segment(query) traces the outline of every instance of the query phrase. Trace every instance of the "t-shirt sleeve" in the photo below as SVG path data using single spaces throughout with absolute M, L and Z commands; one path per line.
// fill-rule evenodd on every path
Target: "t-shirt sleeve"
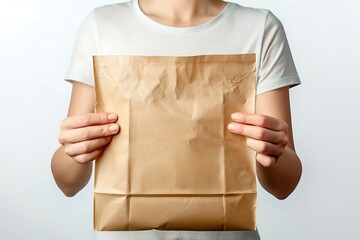
M 79 30 L 75 44 L 71 61 L 69 68 L 65 76 L 65 80 L 70 81 L 78 81 L 89 85 L 94 87 L 93 72 L 93 56 L 96 55 L 98 46 L 98 39 L 97 28 L 95 18 L 95 12 L 93 11 L 88 15 L 82 23 Z
M 267 15 L 264 31 L 261 49 L 259 73 L 258 72 L 257 94 L 259 94 L 286 86 L 293 87 L 301 83 L 295 66 L 284 29 L 280 21 L 269 11 Z

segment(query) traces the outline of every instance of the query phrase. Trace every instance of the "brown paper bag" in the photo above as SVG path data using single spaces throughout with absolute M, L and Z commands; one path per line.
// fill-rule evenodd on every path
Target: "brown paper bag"
M 100 231 L 162 229 L 171 230 L 255 230 L 256 187 L 254 153 L 245 145 L 245 137 L 230 133 L 227 128 L 232 112 L 254 112 L 256 66 L 254 53 L 244 55 L 219 55 L 183 57 L 95 56 L 94 61 L 96 97 L 96 112 L 116 112 L 119 116 L 118 123 L 121 127 L 121 133 L 115 136 L 110 144 L 96 162 L 95 171 L 94 210 L 94 229 Z

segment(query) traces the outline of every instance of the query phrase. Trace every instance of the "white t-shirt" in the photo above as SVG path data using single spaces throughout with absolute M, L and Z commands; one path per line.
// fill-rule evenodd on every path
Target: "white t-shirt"
M 156 22 L 145 15 L 141 10 L 137 0 L 100 7 L 90 13 L 81 26 L 76 43 L 71 64 L 65 78 L 66 80 L 82 82 L 94 86 L 92 55 L 127 55 L 150 56 L 186 56 L 220 54 L 236 54 L 255 53 L 257 60 L 257 95 L 262 93 L 286 86 L 292 87 L 301 83 L 300 82 L 291 54 L 285 33 L 281 23 L 271 12 L 267 10 L 244 7 L 234 3 L 230 3 L 212 20 L 203 24 L 191 27 L 174 27 L 166 26 Z M 260 238 L 257 232 L 245 231 L 214 231 L 210 232 L 202 231 L 169 231 L 150 230 L 146 231 L 95 232 L 95 240 L 133 240 L 138 239 L 157 240 L 161 239 L 168 240 L 198 240 L 215 240 L 219 239 L 234 240 L 256 240 Z

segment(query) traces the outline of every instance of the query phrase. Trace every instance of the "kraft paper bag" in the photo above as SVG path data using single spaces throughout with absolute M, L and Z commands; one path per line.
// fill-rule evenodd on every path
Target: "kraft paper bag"
M 94 56 L 94 65 L 97 112 L 116 112 L 119 116 L 118 123 L 121 127 L 121 133 L 116 135 L 100 157 L 96 160 L 95 169 L 94 204 L 94 229 L 99 231 L 142 230 L 152 229 L 175 230 L 255 230 L 256 186 L 254 152 L 246 146 L 245 137 L 231 133 L 226 129 L 231 120 L 230 116 L 234 112 L 254 112 L 256 72 L 255 53 L 242 55 L 210 55 L 183 57 L 153 56 Z

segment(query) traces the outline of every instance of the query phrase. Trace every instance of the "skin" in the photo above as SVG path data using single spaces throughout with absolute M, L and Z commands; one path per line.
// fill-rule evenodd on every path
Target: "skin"
M 168 1 L 154 0 L 140 0 L 139 5 L 141 9 L 147 16 L 160 23 L 166 25 L 177 27 L 188 27 L 201 24 L 206 22 L 217 15 L 226 5 L 226 3 L 222 1 L 216 0 L 172 0 Z
M 301 162 L 295 151 L 292 132 L 289 93 L 288 86 L 258 95 L 256 99 L 256 114 L 240 113 L 232 113 L 232 122 L 227 126 L 231 133 L 247 136 L 247 145 L 256 152 L 256 162 L 257 176 L 264 189 L 280 200 L 288 197 L 296 187 L 300 179 L 302 171 Z M 116 124 L 118 116 L 113 113 L 94 113 L 95 96 L 93 87 L 73 80 L 73 86 L 68 115 L 61 123 L 59 141 L 61 145 L 54 154 L 51 163 L 52 173 L 57 184 L 66 196 L 73 196 L 87 184 L 91 176 L 93 162 L 102 152 L 111 141 L 113 136 L 121 132 L 120 126 Z M 139 2 L 142 11 L 154 20 L 166 25 L 180 27 L 197 25 L 208 21 L 215 16 L 225 7 L 226 3 L 216 0 L 171 0 L 166 1 L 156 0 L 144 0 Z

